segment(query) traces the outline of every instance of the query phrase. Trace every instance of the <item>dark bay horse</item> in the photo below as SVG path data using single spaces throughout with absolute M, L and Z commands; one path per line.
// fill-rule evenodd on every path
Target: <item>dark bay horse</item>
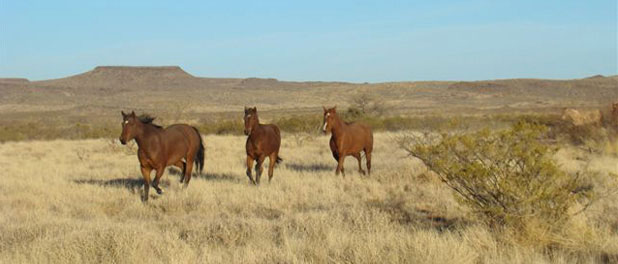
M 278 155 L 281 142 L 280 130 L 276 125 L 270 124 L 260 124 L 256 107 L 250 108 L 245 107 L 244 114 L 244 123 L 245 125 L 244 132 L 248 137 L 246 143 L 246 162 L 247 168 L 246 173 L 251 183 L 259 185 L 261 176 L 263 169 L 262 165 L 266 157 L 269 157 L 269 169 L 268 173 L 269 183 L 273 176 L 273 171 L 275 163 L 279 163 L 283 160 Z M 256 177 L 255 182 L 253 179 L 251 169 L 255 160 L 257 162 L 255 167 L 256 173 Z
M 182 184 L 183 180 L 186 188 L 191 178 L 193 165 L 194 161 L 198 170 L 201 174 L 204 164 L 204 149 L 202 139 L 198 130 L 194 127 L 183 124 L 175 124 L 165 128 L 151 123 L 155 118 L 145 115 L 137 117 L 134 112 L 127 114 L 121 112 L 123 117 L 122 128 L 122 132 L 120 136 L 120 140 L 122 144 L 126 144 L 130 140 L 135 139 L 139 148 L 138 151 L 138 157 L 144 181 L 144 193 L 143 200 L 147 202 L 150 184 L 150 175 L 152 170 L 156 170 L 156 175 L 152 185 L 159 195 L 163 193 L 159 185 L 159 181 L 166 167 L 172 165 L 179 167 L 183 172 Z
M 361 165 L 361 151 L 365 152 L 367 170 L 369 175 L 371 171 L 371 155 L 373 147 L 373 135 L 370 127 L 362 123 L 354 122 L 351 123 L 345 122 L 336 114 L 336 107 L 328 109 L 324 107 L 324 115 L 322 129 L 325 134 L 331 132 L 330 146 L 333 156 L 338 163 L 335 173 L 338 175 L 340 171 L 345 178 L 344 165 L 344 160 L 346 156 L 354 156 L 358 161 L 359 172 L 364 175 L 365 173 Z

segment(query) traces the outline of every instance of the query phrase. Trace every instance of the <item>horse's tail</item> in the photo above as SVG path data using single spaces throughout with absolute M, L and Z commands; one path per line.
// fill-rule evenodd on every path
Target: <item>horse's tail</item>
M 276 160 L 276 164 L 278 164 L 282 162 L 283 160 L 281 157 L 277 156 Z
M 201 175 L 204 165 L 204 157 L 205 159 L 204 153 L 204 149 L 202 137 L 197 128 L 193 127 L 199 139 L 199 147 L 194 161 L 196 166 L 196 172 L 199 172 Z

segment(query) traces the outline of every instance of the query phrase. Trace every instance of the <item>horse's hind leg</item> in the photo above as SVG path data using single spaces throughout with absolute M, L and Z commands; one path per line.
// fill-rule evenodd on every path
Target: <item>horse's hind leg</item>
M 189 181 L 191 181 L 191 173 L 193 170 L 193 162 L 195 157 L 195 153 L 190 151 L 187 154 L 186 158 L 185 156 L 185 168 L 183 180 L 185 183 L 186 184 L 182 187 L 184 188 L 188 188 L 186 187 L 189 186 Z
M 373 151 L 365 149 L 366 164 L 368 173 L 369 176 L 371 173 L 371 152 Z
M 257 183 L 253 180 L 252 173 L 252 169 L 254 161 L 254 160 L 251 156 L 247 155 L 246 164 L 247 165 L 246 174 L 252 184 L 256 184 Z
M 356 153 L 351 155 L 356 158 L 358 162 L 359 172 L 364 175 L 365 175 L 365 171 L 362 168 L 361 164 L 361 160 L 362 160 L 360 152 Z
M 161 167 L 156 169 L 156 175 L 153 183 L 153 187 L 157 192 L 159 195 L 163 194 L 163 190 L 159 187 L 159 183 L 160 179 L 163 174 L 165 170 L 165 167 Z
M 277 152 L 273 152 L 269 157 L 269 169 L 268 173 L 269 179 L 268 177 L 269 182 L 270 182 L 273 176 L 273 172 L 277 158 L 278 154 Z
M 173 165 L 181 169 L 181 174 L 182 172 L 180 183 L 183 183 L 184 179 L 185 172 L 186 168 L 186 163 L 181 160 L 180 160 Z
M 142 201 L 146 202 L 148 199 L 149 190 L 150 186 L 150 174 L 152 169 L 151 168 L 142 166 L 141 169 L 142 174 L 144 182 L 144 193 L 142 197 Z
M 189 155 L 188 157 L 187 155 L 186 161 L 184 175 L 184 186 L 185 188 L 188 186 L 189 182 L 191 179 L 192 169 L 194 161 L 193 158 L 194 155 Z

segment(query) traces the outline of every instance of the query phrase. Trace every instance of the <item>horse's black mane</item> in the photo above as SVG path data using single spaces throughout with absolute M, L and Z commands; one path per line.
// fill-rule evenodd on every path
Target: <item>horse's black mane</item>
M 153 117 L 147 114 L 143 114 L 138 117 L 138 118 L 141 122 L 145 124 L 149 124 L 157 128 L 163 128 L 160 126 L 152 123 L 153 121 L 156 117 Z

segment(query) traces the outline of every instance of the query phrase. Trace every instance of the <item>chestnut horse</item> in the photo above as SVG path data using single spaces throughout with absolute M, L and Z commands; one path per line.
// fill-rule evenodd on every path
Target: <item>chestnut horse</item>
M 354 156 L 358 161 L 359 173 L 365 174 L 361 165 L 361 151 L 365 152 L 367 171 L 370 176 L 371 169 L 371 155 L 373 147 L 373 135 L 370 127 L 365 124 L 356 122 L 346 123 L 336 114 L 336 107 L 328 109 L 324 107 L 324 115 L 322 129 L 325 134 L 331 132 L 330 146 L 333 156 L 338 163 L 335 173 L 338 175 L 340 171 L 345 178 L 344 165 L 344 160 L 346 156 Z
M 270 124 L 260 124 L 256 107 L 250 108 L 245 107 L 244 114 L 244 132 L 248 137 L 246 143 L 246 162 L 247 168 L 246 173 L 251 183 L 259 185 L 261 176 L 263 169 L 262 165 L 266 157 L 269 157 L 269 169 L 268 174 L 270 183 L 273 176 L 273 171 L 275 163 L 279 163 L 283 160 L 278 155 L 281 142 L 280 130 L 276 125 Z M 255 160 L 257 162 L 255 167 L 256 173 L 256 179 L 253 180 L 251 169 Z
M 204 164 L 204 149 L 202 139 L 198 130 L 194 127 L 184 124 L 175 124 L 170 126 L 165 129 L 151 122 L 155 119 L 147 115 L 136 117 L 135 113 L 126 114 L 121 111 L 123 118 L 120 140 L 123 145 L 129 141 L 135 139 L 139 148 L 138 151 L 138 157 L 144 181 L 144 192 L 143 201 L 147 201 L 148 197 L 150 182 L 150 175 L 152 170 L 156 170 L 156 175 L 152 185 L 159 195 L 163 193 L 159 185 L 160 178 L 163 174 L 166 167 L 172 165 L 179 167 L 183 172 L 183 177 L 181 183 L 184 181 L 184 187 L 187 187 L 190 180 L 194 161 L 198 170 L 201 174 Z
M 611 115 L 609 119 L 610 119 L 610 122 L 618 132 L 618 102 L 614 102 L 613 104 L 612 102 L 612 110 L 610 115 Z

